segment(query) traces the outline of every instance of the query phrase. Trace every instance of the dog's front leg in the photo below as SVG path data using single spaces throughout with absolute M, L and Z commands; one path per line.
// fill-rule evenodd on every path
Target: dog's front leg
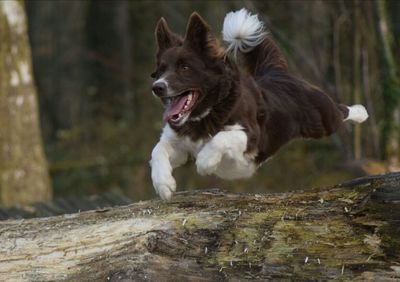
M 239 161 L 243 160 L 244 156 L 247 146 L 247 135 L 240 126 L 236 126 L 231 130 L 222 131 L 216 134 L 202 149 L 198 154 L 196 158 L 196 164 L 198 173 L 202 175 L 207 175 L 215 173 L 224 155 L 228 157 L 234 161 Z
M 161 198 L 168 201 L 176 190 L 176 182 L 172 175 L 173 168 L 174 168 L 186 162 L 187 158 L 187 154 L 173 147 L 168 141 L 161 139 L 159 143 L 155 147 L 152 152 L 152 157 L 150 162 L 151 168 L 151 174 L 153 185 L 157 193 Z

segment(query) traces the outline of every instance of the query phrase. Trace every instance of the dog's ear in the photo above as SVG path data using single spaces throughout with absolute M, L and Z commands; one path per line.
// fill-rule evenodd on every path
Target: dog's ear
M 195 51 L 215 57 L 219 57 L 222 56 L 223 51 L 215 37 L 212 35 L 211 30 L 209 26 L 202 18 L 198 13 L 194 12 L 190 16 L 186 30 L 186 33 L 184 41 L 184 45 L 188 46 Z
M 156 41 L 158 48 L 157 54 L 159 55 L 165 51 L 167 49 L 172 47 L 181 45 L 182 43 L 182 39 L 177 35 L 170 30 L 165 19 L 162 17 L 158 22 L 155 31 L 155 35 Z

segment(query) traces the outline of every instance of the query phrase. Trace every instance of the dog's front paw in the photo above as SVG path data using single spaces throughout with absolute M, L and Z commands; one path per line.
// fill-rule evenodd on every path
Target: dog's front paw
M 163 173 L 152 172 L 152 176 L 153 180 L 153 185 L 155 189 L 157 194 L 164 200 L 170 200 L 173 194 L 176 190 L 176 182 L 172 175 L 167 175 Z
M 201 175 L 209 175 L 215 173 L 221 161 L 222 157 L 222 155 L 220 151 L 216 150 L 211 146 L 205 146 L 199 153 L 197 156 L 196 161 L 197 172 Z
M 161 198 L 161 199 L 166 200 L 170 200 L 176 188 L 176 185 L 172 186 L 171 185 L 163 184 L 157 183 L 159 184 L 154 184 L 154 186 L 157 192 Z

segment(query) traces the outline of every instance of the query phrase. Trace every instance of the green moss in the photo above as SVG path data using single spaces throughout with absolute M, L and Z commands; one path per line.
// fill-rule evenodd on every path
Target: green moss
M 173 222 L 174 224 L 175 230 L 183 230 L 188 232 L 200 229 L 210 229 L 208 230 L 218 229 L 220 224 L 224 224 L 223 223 L 225 219 L 221 216 L 219 221 L 217 216 L 213 215 L 211 220 L 211 216 L 206 212 L 199 213 L 190 214 L 184 213 L 175 213 L 167 214 L 161 218 L 167 222 Z
M 377 254 L 376 245 L 368 243 L 363 236 L 359 236 L 356 230 L 342 218 L 324 219 L 324 225 L 318 220 L 303 221 L 283 220 L 275 215 L 271 217 L 267 212 L 260 214 L 253 214 L 242 221 L 246 223 L 246 227 L 240 227 L 240 223 L 236 223 L 238 227 L 224 234 L 220 241 L 225 243 L 218 249 L 215 260 L 218 265 L 229 267 L 233 265 L 249 265 L 280 266 L 285 267 L 289 266 L 294 268 L 294 272 L 300 275 L 306 270 L 317 270 L 340 272 L 343 265 L 363 265 L 374 264 L 372 257 Z

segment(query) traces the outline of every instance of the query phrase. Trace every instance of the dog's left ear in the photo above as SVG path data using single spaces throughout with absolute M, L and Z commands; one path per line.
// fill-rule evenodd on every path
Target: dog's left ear
M 216 38 L 212 35 L 211 30 L 209 26 L 197 12 L 195 12 L 190 16 L 186 30 L 186 34 L 184 40 L 184 44 L 188 46 L 195 51 L 203 54 L 207 54 L 214 57 L 218 57 L 223 56 L 223 51 L 218 42 Z

